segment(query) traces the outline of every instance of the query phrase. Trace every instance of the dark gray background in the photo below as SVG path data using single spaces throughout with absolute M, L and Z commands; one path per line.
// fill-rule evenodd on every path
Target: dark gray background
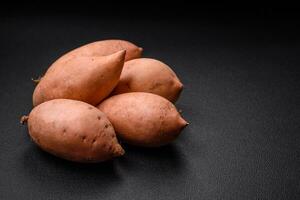
M 300 24 L 295 20 L 280 21 L 276 19 L 247 17 L 239 20 L 233 15 L 223 17 L 224 12 L 216 18 L 203 17 L 197 20 L 193 15 L 183 18 L 159 18 L 148 13 L 148 17 L 140 18 L 131 13 L 129 17 L 117 16 L 113 17 L 89 16 L 82 14 L 65 14 L 58 16 L 50 14 L 42 15 L 40 10 L 39 15 L 12 14 L 1 17 L 0 46 L 0 85 L 1 89 L 0 104 L 0 199 L 273 199 L 300 199 L 299 143 L 299 58 L 300 48 L 297 28 Z M 43 152 L 33 144 L 28 135 L 27 127 L 19 124 L 19 117 L 30 112 L 32 105 L 31 99 L 34 86 L 30 79 L 41 75 L 54 60 L 67 51 L 86 43 L 109 38 L 119 38 L 131 41 L 144 48 L 144 56 L 159 59 L 172 67 L 184 84 L 185 88 L 177 105 L 190 124 L 176 141 L 170 145 L 156 149 L 144 149 L 124 145 L 126 155 L 113 161 L 94 165 L 81 165 L 62 160 Z

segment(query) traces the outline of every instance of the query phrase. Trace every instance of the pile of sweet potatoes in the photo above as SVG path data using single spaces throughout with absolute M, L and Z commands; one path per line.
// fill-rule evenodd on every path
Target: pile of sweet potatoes
M 29 133 L 34 142 L 44 150 L 54 155 L 68 160 L 80 162 L 101 162 L 126 153 L 117 140 L 133 145 L 148 147 L 155 147 L 167 144 L 174 140 L 188 123 L 182 118 L 173 103 L 179 98 L 183 86 L 173 70 L 164 63 L 154 59 L 141 58 L 143 49 L 127 41 L 121 40 L 105 40 L 91 43 L 78 48 L 67 53 L 54 62 L 37 82 L 33 95 L 33 109 L 29 115 L 21 118 L 22 123 L 27 122 Z

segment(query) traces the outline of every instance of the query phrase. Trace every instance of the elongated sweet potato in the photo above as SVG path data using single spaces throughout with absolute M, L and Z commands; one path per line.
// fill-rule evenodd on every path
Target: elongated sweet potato
M 56 62 L 61 62 L 59 61 L 67 60 L 73 57 L 82 56 L 106 56 L 117 52 L 122 50 L 126 50 L 125 61 L 131 60 L 136 58 L 140 58 L 142 53 L 143 49 L 128 41 L 122 40 L 110 39 L 112 40 L 105 40 L 93 42 L 82 46 L 75 49 L 67 53 L 58 59 Z
M 118 94 L 130 92 L 144 92 L 153 93 L 161 96 L 166 98 L 172 102 L 175 102 L 178 98 L 183 88 L 183 85 L 178 78 L 172 69 L 165 64 L 157 60 L 148 58 L 140 58 L 125 62 L 121 75 L 120 80 L 113 92 L 113 94 Z
M 78 100 L 86 102 L 93 105 L 97 105 L 102 100 L 109 95 L 118 82 L 120 77 L 124 62 L 125 51 L 123 50 L 108 56 L 96 57 L 80 57 L 80 56 L 59 62 L 54 63 L 47 71 L 34 90 L 33 99 L 33 105 L 35 106 L 48 100 L 61 98 Z
M 28 117 L 23 117 L 22 122 L 27 121 L 29 133 L 34 142 L 44 150 L 54 155 L 68 160 L 80 162 L 96 162 L 108 160 L 114 157 L 123 155 L 124 151 L 117 141 L 114 129 L 105 115 L 95 107 L 86 103 L 79 101 L 64 99 L 57 99 L 45 102 L 34 108 L 31 112 Z
M 130 144 L 148 147 L 154 147 L 168 144 L 176 138 L 184 127 L 188 124 L 180 115 L 173 104 L 166 99 L 155 94 L 138 92 L 134 92 L 132 93 L 126 93 L 113 96 L 105 100 L 99 105 L 97 106 L 101 111 L 105 113 L 113 125 L 119 137 L 124 141 Z

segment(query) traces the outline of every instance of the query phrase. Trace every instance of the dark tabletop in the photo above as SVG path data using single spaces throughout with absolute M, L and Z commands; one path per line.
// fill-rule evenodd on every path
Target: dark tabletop
M 150 17 L 143 19 L 132 17 L 124 18 L 118 17 L 110 18 L 80 15 L 40 16 L 9 15 L 1 17 L 0 26 L 0 86 L 1 90 L 0 105 L 0 199 L 158 199 L 300 199 L 299 136 L 299 81 L 300 47 L 296 20 L 285 23 L 269 20 L 226 21 L 202 20 L 191 18 L 172 20 L 168 18 L 159 19 Z M 29 113 L 32 107 L 32 94 L 34 86 L 30 79 L 40 76 L 54 60 L 66 52 L 85 43 L 110 38 L 119 38 L 131 41 L 144 48 L 144 56 L 159 59 L 172 67 L 184 84 L 184 91 L 176 104 L 190 124 L 175 142 L 167 146 L 155 149 L 138 148 L 124 145 L 127 155 L 109 162 L 91 165 L 83 165 L 62 160 L 43 152 L 29 139 L 27 127 L 19 124 L 20 116 Z

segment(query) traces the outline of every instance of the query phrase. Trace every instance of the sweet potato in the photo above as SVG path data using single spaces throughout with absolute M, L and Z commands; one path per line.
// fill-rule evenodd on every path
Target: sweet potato
M 48 100 L 61 98 L 78 100 L 86 102 L 93 105 L 97 105 L 102 100 L 109 95 L 118 82 L 120 77 L 124 62 L 125 51 L 123 50 L 108 56 L 96 57 L 84 57 L 78 56 L 59 62 L 57 62 L 50 66 L 46 73 L 35 88 L 33 96 L 33 105 L 35 106 Z
M 28 117 L 23 117 L 22 122 L 27 121 L 29 133 L 34 142 L 44 150 L 54 155 L 68 160 L 80 162 L 96 162 L 108 160 L 114 157 L 123 155 L 124 151 L 117 141 L 114 129 L 105 115 L 95 107 L 86 103 L 80 101 L 64 99 L 57 99 L 45 102 L 34 108 L 30 113 Z
M 120 80 L 113 92 L 113 94 L 118 94 L 130 92 L 144 92 L 153 93 L 161 96 L 166 98 L 172 102 L 176 102 L 183 88 L 183 85 L 178 78 L 172 69 L 165 64 L 157 60 L 148 58 L 140 58 L 125 62 L 121 75 Z
M 184 127 L 188 124 L 180 115 L 173 104 L 171 102 L 164 98 L 155 94 L 139 92 L 135 92 L 131 93 L 126 93 L 113 96 L 105 100 L 99 105 L 97 106 L 101 111 L 105 113 L 113 125 L 118 137 L 125 142 L 130 144 L 148 147 L 154 147 L 168 144 L 176 138 Z
M 77 48 L 67 53 L 58 59 L 56 62 L 61 62 L 59 61 L 67 60 L 73 57 L 82 56 L 106 56 L 117 52 L 122 50 L 126 50 L 125 61 L 132 60 L 130 59 L 140 58 L 142 53 L 143 49 L 128 41 L 122 40 L 101 40 L 103 41 L 98 41 L 87 44 Z

